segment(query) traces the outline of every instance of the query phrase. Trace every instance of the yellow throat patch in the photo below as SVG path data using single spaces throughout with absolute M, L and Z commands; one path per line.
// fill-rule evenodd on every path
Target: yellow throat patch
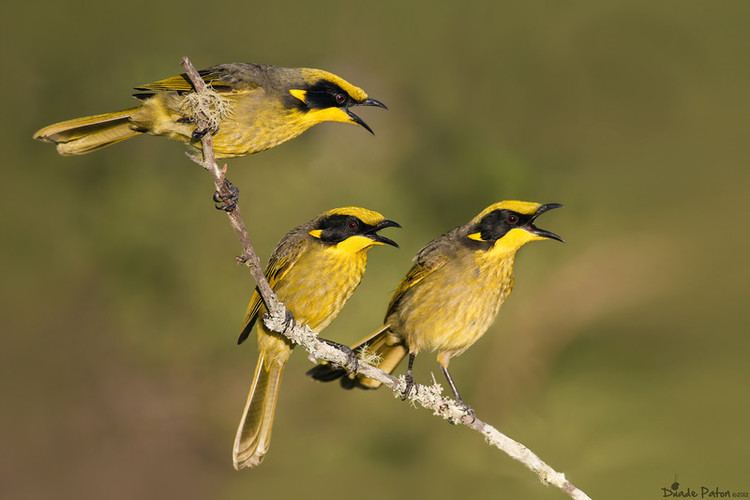
M 496 241 L 490 252 L 504 253 L 516 251 L 526 244 L 532 241 L 539 241 L 547 239 L 543 237 L 521 228 L 513 228 Z
M 373 246 L 380 245 L 384 245 L 384 243 L 376 241 L 366 236 L 356 235 L 347 238 L 334 246 L 336 250 L 346 253 L 358 253 Z

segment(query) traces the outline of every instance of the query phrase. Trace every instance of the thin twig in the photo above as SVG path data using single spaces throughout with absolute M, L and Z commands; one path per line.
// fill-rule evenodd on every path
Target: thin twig
M 524 445 L 506 436 L 495 428 L 472 415 L 467 413 L 465 406 L 454 400 L 442 395 L 442 387 L 436 383 L 432 385 L 415 385 L 406 399 L 414 404 L 430 410 L 436 415 L 456 424 L 461 424 L 482 434 L 487 442 L 523 464 L 537 475 L 544 484 L 556 486 L 574 500 L 590 500 L 589 496 L 567 480 L 564 474 L 554 470 Z M 315 332 L 305 325 L 289 321 L 286 309 L 276 296 L 265 277 L 257 254 L 254 250 L 238 206 L 226 211 L 230 222 L 242 245 L 242 255 L 237 259 L 249 267 L 268 312 L 263 321 L 270 330 L 284 335 L 307 351 L 313 361 L 323 361 L 346 367 L 350 359 L 344 351 L 320 340 Z M 221 168 L 216 164 L 211 133 L 207 133 L 201 138 L 202 148 L 202 161 L 196 160 L 213 175 L 216 192 L 223 196 L 231 195 L 226 177 L 227 166 Z M 395 377 L 360 359 L 356 372 L 378 381 L 392 390 L 397 397 L 402 397 L 407 385 L 404 376 Z M 188 58 L 184 56 L 182 63 L 188 77 L 197 93 L 211 92 Z M 196 123 L 200 129 L 204 124 Z
M 250 237 L 243 219 L 240 213 L 239 205 L 235 205 L 232 210 L 226 211 L 232 227 L 239 238 L 242 249 L 242 253 L 236 260 L 247 265 L 253 278 L 257 284 L 260 295 L 268 311 L 275 314 L 286 314 L 283 306 L 277 298 L 265 277 L 260 260 L 251 242 Z M 213 138 L 212 133 L 206 133 L 201 137 L 202 151 L 202 166 L 211 173 L 214 178 L 214 185 L 217 193 L 225 197 L 231 194 L 226 179 L 227 165 L 220 169 L 216 161 L 213 146 Z M 188 57 L 183 57 L 182 62 L 183 67 L 194 88 L 197 93 L 208 92 L 208 87 L 195 69 Z M 199 129 L 202 124 L 195 124 Z

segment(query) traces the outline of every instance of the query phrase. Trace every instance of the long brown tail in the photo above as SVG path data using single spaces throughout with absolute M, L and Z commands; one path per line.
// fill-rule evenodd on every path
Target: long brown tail
M 352 349 L 362 356 L 373 359 L 372 363 L 387 373 L 392 373 L 408 352 L 406 345 L 401 339 L 391 332 L 388 325 L 384 326 L 353 346 Z M 318 381 L 327 382 L 339 379 L 342 387 L 346 389 L 356 388 L 367 389 L 375 389 L 381 386 L 380 382 L 360 375 L 348 376 L 346 369 L 327 364 L 321 364 L 308 371 L 307 375 Z
M 126 110 L 78 118 L 53 124 L 39 130 L 34 134 L 33 139 L 56 143 L 58 152 L 62 155 L 76 155 L 85 154 L 136 136 L 142 133 L 132 128 L 129 119 L 138 108 L 132 108 Z
M 261 463 L 270 446 L 271 434 L 283 370 L 285 362 L 272 360 L 266 364 L 266 357 L 261 350 L 245 406 L 235 439 L 233 450 L 233 462 L 236 470 L 258 466 Z

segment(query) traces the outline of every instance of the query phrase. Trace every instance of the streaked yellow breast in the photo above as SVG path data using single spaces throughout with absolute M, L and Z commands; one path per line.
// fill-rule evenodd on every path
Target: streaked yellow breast
M 487 330 L 494 320 L 502 304 L 512 290 L 514 254 L 492 255 L 488 252 L 475 252 L 467 249 L 461 251 L 444 266 L 427 277 L 404 296 L 397 309 L 386 321 L 398 333 L 404 336 L 412 353 L 424 350 L 447 352 L 453 356 L 461 353 L 479 339 Z
M 304 253 L 276 288 L 279 299 L 287 306 L 297 320 L 306 323 L 314 330 L 321 331 L 336 317 L 359 284 L 364 273 L 367 261 L 367 253 L 363 251 L 354 253 L 342 251 L 336 248 L 315 244 L 312 248 Z
M 321 332 L 334 320 L 359 284 L 366 268 L 367 251 L 353 252 L 345 248 L 314 243 L 302 254 L 297 262 L 274 288 L 278 297 L 291 312 L 296 321 L 304 323 L 317 332 Z M 256 327 L 259 349 L 266 354 L 266 362 L 277 361 L 285 362 L 291 353 L 292 345 L 288 339 L 267 329 L 261 320 Z M 261 306 L 260 317 L 265 315 L 265 307 Z
M 221 122 L 218 130 L 213 138 L 215 154 L 219 158 L 227 158 L 257 153 L 273 147 L 296 137 L 316 123 L 306 119 L 303 113 L 297 109 L 284 106 L 280 98 L 273 96 L 268 96 L 262 87 L 248 91 L 239 91 L 221 94 L 228 107 L 228 114 Z M 154 135 L 162 135 L 181 142 L 189 143 L 199 149 L 201 143 L 192 141 L 191 136 L 195 128 L 194 124 L 180 121 L 184 116 L 180 112 L 184 97 L 173 93 L 158 94 L 144 102 L 132 119 L 133 126 Z
M 221 157 L 240 156 L 260 152 L 273 147 L 296 137 L 314 125 L 303 119 L 303 113 L 295 108 L 288 108 L 283 105 L 280 99 L 273 97 L 268 97 L 263 93 L 257 92 L 252 94 L 242 95 L 230 99 L 230 113 L 222 122 L 220 129 L 214 137 L 214 145 L 217 155 Z

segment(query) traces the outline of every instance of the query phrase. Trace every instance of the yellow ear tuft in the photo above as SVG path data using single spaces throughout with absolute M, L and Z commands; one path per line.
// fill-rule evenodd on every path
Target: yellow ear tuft
M 472 233 L 466 236 L 469 238 L 473 240 L 480 241 L 486 241 L 482 239 L 480 231 L 475 233 Z
M 292 96 L 304 103 L 306 103 L 306 97 L 307 91 L 299 89 L 290 89 L 289 92 Z
M 319 229 L 315 229 L 308 232 L 308 234 L 316 238 L 320 239 L 320 238 L 322 234 L 323 230 Z

